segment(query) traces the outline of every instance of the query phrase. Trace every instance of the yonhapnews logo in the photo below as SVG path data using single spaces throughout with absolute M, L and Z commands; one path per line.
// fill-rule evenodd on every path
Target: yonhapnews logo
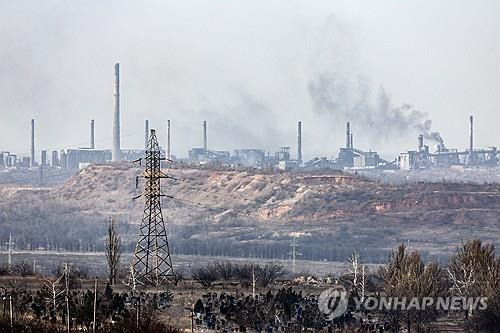
M 487 309 L 487 297 L 461 297 L 457 296 L 441 297 L 388 297 L 384 296 L 376 297 L 371 296 L 363 299 L 357 297 L 353 297 L 354 307 L 357 311 L 361 310 L 368 311 L 423 311 L 427 310 L 456 311 L 463 311 L 467 310 L 472 311 Z M 345 289 L 341 286 L 334 286 L 336 287 L 324 290 L 320 295 L 318 301 L 318 306 L 320 311 L 327 315 L 328 320 L 332 320 L 343 315 L 347 309 L 349 297 Z
M 320 295 L 318 301 L 318 306 L 321 312 L 327 315 L 328 320 L 332 320 L 344 314 L 347 309 L 348 301 L 348 296 L 346 290 L 342 286 L 338 285 L 333 288 L 328 289 L 323 291 Z

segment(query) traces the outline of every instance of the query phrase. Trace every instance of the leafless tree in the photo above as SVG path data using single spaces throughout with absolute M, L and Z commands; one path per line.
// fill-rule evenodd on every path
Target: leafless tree
M 66 312 L 66 320 L 67 332 L 70 333 L 70 312 L 69 299 L 70 295 L 69 288 L 69 267 L 67 263 L 65 265 L 64 277 L 65 283 L 65 292 Z
M 452 284 L 451 290 L 461 296 L 477 296 L 480 292 L 480 286 L 488 278 L 489 270 L 494 266 L 495 258 L 495 251 L 493 246 L 489 245 L 482 245 L 481 240 L 473 240 L 465 243 L 462 247 L 458 249 L 458 253 L 452 257 L 450 264 L 447 270 L 448 275 Z
M 172 280 L 173 283 L 176 287 L 180 281 L 181 282 L 184 278 L 184 275 L 185 271 L 184 267 L 181 266 L 179 267 L 173 271 Z
M 216 262 L 215 266 L 221 278 L 227 281 L 231 279 L 234 275 L 234 268 L 231 262 Z
M 362 303 L 364 301 L 366 296 L 367 282 L 367 278 L 368 270 L 367 265 L 363 264 L 362 266 L 361 264 L 361 272 L 360 289 L 360 293 Z
M 257 277 L 255 273 L 255 265 L 252 265 L 252 298 L 256 299 L 255 298 L 255 290 L 257 279 Z
M 45 302 L 51 305 L 55 321 L 57 322 L 57 311 L 60 306 L 64 300 L 64 294 L 65 290 L 62 284 L 62 281 L 64 277 L 64 274 L 54 280 L 46 279 L 43 286 L 42 291 L 44 295 Z
M 194 268 L 192 271 L 192 278 L 201 284 L 206 288 L 210 287 L 211 286 L 213 282 L 217 280 L 219 276 L 218 272 L 215 266 L 211 265 L 204 267 Z
M 264 266 L 256 266 L 257 275 L 259 281 L 262 286 L 266 287 L 271 284 L 278 279 L 284 276 L 287 272 L 285 268 L 281 265 L 276 263 L 271 263 L 273 264 L 268 264 Z
M 490 244 L 484 244 L 479 240 L 472 240 L 465 243 L 452 258 L 449 266 L 447 270 L 448 276 L 451 282 L 451 292 L 463 297 L 487 297 L 487 309 L 473 312 L 471 307 L 466 313 L 467 318 L 466 323 L 467 328 L 472 331 L 493 332 L 500 327 L 500 258 L 495 255 L 495 248 Z
M 358 288 L 358 279 L 360 272 L 359 253 L 355 251 L 354 251 L 351 256 L 348 260 L 349 264 L 349 272 L 352 276 L 352 289 L 354 290 Z
M 387 265 L 380 270 L 380 276 L 383 281 L 383 290 L 387 296 L 410 299 L 415 298 L 422 302 L 423 297 L 430 297 L 434 298 L 445 295 L 447 287 L 445 276 L 442 269 L 435 262 L 424 264 L 418 252 L 407 253 L 405 245 L 401 245 L 398 249 L 393 252 Z M 418 332 L 428 328 L 431 323 L 440 313 L 436 310 L 429 308 L 424 309 L 400 311 L 391 310 L 383 313 L 385 320 L 389 321 L 395 329 L 399 329 L 404 322 L 409 333 L 414 326 Z
M 108 233 L 106 241 L 106 256 L 108 267 L 108 275 L 109 283 L 112 285 L 116 284 L 116 281 L 118 273 L 121 253 L 121 239 L 117 232 L 116 227 L 116 221 L 114 218 L 110 218 L 108 224 Z

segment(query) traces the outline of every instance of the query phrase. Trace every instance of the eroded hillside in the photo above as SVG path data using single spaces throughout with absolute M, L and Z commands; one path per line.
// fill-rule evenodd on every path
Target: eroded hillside
M 424 183 L 396 186 L 383 185 L 364 178 L 337 172 L 309 173 L 262 173 L 255 171 L 239 171 L 196 169 L 179 166 L 168 171 L 175 179 L 164 181 L 163 192 L 173 197 L 164 200 L 164 210 L 174 251 L 191 254 L 229 255 L 236 256 L 257 255 L 280 258 L 286 257 L 293 234 L 298 235 L 304 257 L 315 259 L 341 260 L 354 249 L 360 249 L 372 262 L 383 260 L 391 248 L 404 241 L 433 257 L 447 256 L 464 239 L 479 237 L 488 242 L 497 243 L 500 239 L 500 225 L 498 216 L 500 204 L 500 186 L 453 183 Z M 61 186 L 47 189 L 1 189 L 2 207 L 0 221 L 13 231 L 34 226 L 38 233 L 29 240 L 39 245 L 36 238 L 62 238 L 58 243 L 72 241 L 97 247 L 101 246 L 105 221 L 108 216 L 117 216 L 120 222 L 125 242 L 132 244 L 141 218 L 143 201 L 139 199 L 134 202 L 131 198 L 141 193 L 144 184 L 140 181 L 136 190 L 135 178 L 141 170 L 128 163 L 115 165 L 95 165 L 84 169 Z M 59 228 L 64 234 L 50 234 Z

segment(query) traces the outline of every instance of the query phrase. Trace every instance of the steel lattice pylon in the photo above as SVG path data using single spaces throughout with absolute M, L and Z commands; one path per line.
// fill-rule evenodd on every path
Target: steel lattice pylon
M 161 186 L 160 182 L 162 178 L 171 178 L 161 170 L 161 161 L 166 159 L 161 156 L 158 143 L 154 129 L 151 129 L 145 159 L 140 159 L 139 161 L 145 160 L 146 168 L 140 177 L 145 179 L 146 183 L 144 191 L 139 197 L 144 197 L 145 201 L 144 212 L 139 233 L 139 237 L 132 262 L 133 278 L 138 284 L 159 285 L 166 281 L 173 275 L 173 271 L 169 247 L 166 230 L 161 208 L 161 197 L 165 196 L 161 191 Z

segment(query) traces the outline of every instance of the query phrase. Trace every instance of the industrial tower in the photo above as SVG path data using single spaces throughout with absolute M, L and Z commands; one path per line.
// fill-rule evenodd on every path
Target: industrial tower
M 139 178 L 146 178 L 146 183 L 145 188 L 142 194 L 134 199 L 141 197 L 145 198 L 144 212 L 140 228 L 139 237 L 132 262 L 132 273 L 134 281 L 140 284 L 153 285 L 159 285 L 165 282 L 173 275 L 173 271 L 168 241 L 161 208 L 161 197 L 165 196 L 161 191 L 161 186 L 160 182 L 162 178 L 171 178 L 161 170 L 161 161 L 166 159 L 161 156 L 160 150 L 154 129 L 151 129 L 145 159 L 138 159 L 142 166 L 142 160 L 145 160 L 145 169 L 141 176 L 136 177 L 136 186 Z

